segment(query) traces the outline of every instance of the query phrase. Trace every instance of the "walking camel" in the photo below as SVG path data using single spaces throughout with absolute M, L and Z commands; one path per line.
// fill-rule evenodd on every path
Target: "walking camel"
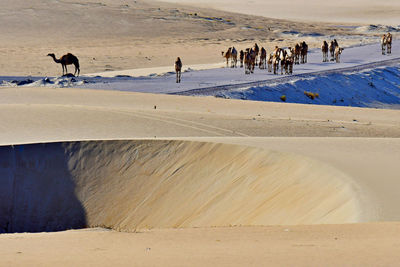
M 50 53 L 46 56 L 49 56 L 53 58 L 53 59 L 56 63 L 60 63 L 62 65 L 63 73 L 64 76 L 64 68 L 65 70 L 65 74 L 69 73 L 68 72 L 67 69 L 67 65 L 72 65 L 72 63 L 75 67 L 75 71 L 74 74 L 75 76 L 78 71 L 78 75 L 76 76 L 79 76 L 80 70 L 79 61 L 77 57 L 70 53 L 64 55 L 59 59 L 56 58 L 54 53 Z
M 176 61 L 175 62 L 176 79 L 176 83 L 180 83 L 181 81 L 181 74 L 182 66 L 182 62 L 180 58 L 181 57 L 177 57 Z

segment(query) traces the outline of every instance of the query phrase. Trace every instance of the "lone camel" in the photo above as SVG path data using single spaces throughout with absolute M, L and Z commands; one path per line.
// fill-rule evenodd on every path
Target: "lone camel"
M 175 62 L 176 79 L 176 83 L 180 83 L 181 81 L 181 76 L 182 62 L 180 58 L 181 57 L 178 57 Z
M 79 76 L 80 70 L 79 61 L 77 57 L 70 53 L 64 55 L 59 59 L 56 58 L 54 53 L 50 53 L 46 56 L 49 56 L 53 58 L 53 59 L 56 63 L 60 63 L 62 65 L 63 73 L 64 76 L 64 67 L 65 69 L 65 74 L 69 73 L 68 72 L 67 69 L 67 65 L 72 65 L 72 63 L 75 67 L 75 71 L 74 74 L 75 76 L 78 71 L 78 75 L 76 76 Z

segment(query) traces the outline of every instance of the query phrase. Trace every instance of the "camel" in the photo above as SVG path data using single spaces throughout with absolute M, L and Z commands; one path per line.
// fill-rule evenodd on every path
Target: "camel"
M 259 68 L 261 69 L 265 69 L 266 67 L 266 61 L 267 53 L 264 47 L 262 47 L 261 50 L 260 55 Z
M 293 55 L 291 55 L 287 54 L 285 60 L 285 74 L 293 74 L 293 69 L 294 59 Z
M 281 67 L 281 74 L 282 76 L 285 68 L 286 62 L 286 51 L 284 49 L 280 49 L 279 54 L 279 59 Z
M 300 44 L 296 44 L 294 50 L 294 64 L 298 64 L 296 65 L 300 64 L 299 59 L 300 59 L 301 49 Z
M 222 52 L 222 55 L 225 59 L 226 57 L 226 64 L 228 68 L 229 62 L 230 57 L 231 59 L 231 52 L 232 48 L 230 46 L 227 51 L 228 52 L 223 53 L 225 52 Z
M 49 56 L 53 58 L 53 59 L 56 63 L 60 63 L 62 66 L 63 74 L 64 76 L 64 68 L 65 70 L 65 74 L 69 73 L 68 72 L 67 69 L 67 65 L 72 65 L 72 63 L 75 67 L 75 71 L 74 74 L 75 76 L 78 71 L 78 75 L 76 76 L 79 76 L 80 70 L 79 61 L 77 57 L 70 53 L 64 55 L 59 59 L 56 58 L 54 53 L 50 53 L 46 56 Z
M 280 48 L 277 46 L 275 46 L 275 48 L 272 54 L 274 58 L 275 57 L 277 61 L 277 70 L 279 69 L 279 65 L 280 55 L 281 48 Z
M 328 58 L 329 46 L 327 42 L 325 41 L 324 41 L 322 46 L 321 48 L 323 56 L 323 58 L 322 62 L 328 62 Z
M 269 54 L 267 59 L 268 71 L 268 72 L 272 72 L 273 58 L 273 54 Z
M 245 54 L 244 52 L 244 56 L 245 74 L 247 74 L 254 73 L 255 63 L 256 54 L 254 50 L 251 48 L 247 48 Z
M 240 66 L 242 69 L 243 66 L 244 56 L 244 52 L 242 49 L 240 52 Z
M 330 61 L 334 61 L 335 55 L 335 50 L 336 46 L 334 41 L 331 41 L 329 46 L 329 50 L 331 57 Z
M 335 57 L 336 63 L 340 63 L 340 56 L 341 54 L 344 49 L 345 48 L 340 48 L 338 45 L 335 49 Z
M 382 55 L 385 55 L 387 42 L 386 36 L 384 33 L 381 37 L 381 43 Z
M 256 63 L 257 54 L 255 50 L 254 49 L 250 49 L 250 67 L 251 73 L 254 73 L 254 71 Z
M 279 58 L 278 56 L 274 54 L 272 57 L 272 61 L 273 71 L 274 74 L 278 74 L 277 72 L 279 65 Z
M 176 79 L 176 83 L 180 83 L 181 81 L 181 74 L 182 66 L 182 62 L 180 58 L 181 57 L 177 57 L 176 61 L 175 62 Z
M 387 33 L 386 37 L 387 53 L 387 54 L 391 54 L 392 42 L 392 37 L 391 33 Z
M 231 54 L 231 68 L 236 68 L 237 66 L 237 58 L 238 54 L 236 49 L 234 48 L 236 47 L 232 47 Z
M 246 49 L 246 52 L 244 52 L 244 60 L 245 74 L 250 74 L 251 72 L 251 62 L 250 49 Z
M 287 51 L 286 49 L 285 66 L 285 74 L 293 74 L 294 55 L 294 49 L 293 49 L 290 47 L 288 47 Z
M 255 63 L 256 67 L 258 65 L 257 60 L 258 55 L 260 50 L 259 51 L 259 47 L 256 42 L 254 45 L 253 51 L 254 49 L 255 57 Z
M 307 63 L 308 46 L 305 41 L 303 41 L 300 46 L 301 50 L 300 48 L 301 63 Z

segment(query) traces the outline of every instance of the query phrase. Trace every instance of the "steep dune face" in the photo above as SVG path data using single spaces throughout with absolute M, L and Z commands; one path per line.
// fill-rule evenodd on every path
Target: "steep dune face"
M 98 141 L 40 144 L 1 147 L 0 170 L 2 186 L 0 190 L 0 231 L 7 232 L 61 230 L 71 228 L 102 226 L 124 231 L 132 231 L 145 228 L 189 227 L 243 225 L 342 223 L 359 221 L 359 206 L 356 189 L 349 178 L 342 173 L 319 162 L 293 155 L 234 145 L 181 141 L 139 140 L 135 141 Z

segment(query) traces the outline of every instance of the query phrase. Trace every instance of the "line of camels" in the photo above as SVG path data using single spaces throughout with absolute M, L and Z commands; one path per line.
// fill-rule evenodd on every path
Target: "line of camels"
M 294 48 L 290 47 L 286 48 L 286 49 L 276 46 L 273 52 L 267 55 L 267 53 L 264 47 L 259 48 L 256 42 L 252 48 L 248 48 L 239 52 L 240 67 L 245 69 L 245 74 L 254 73 L 255 66 L 259 66 L 260 69 L 264 69 L 268 68 L 268 72 L 272 72 L 277 75 L 280 67 L 281 71 L 281 75 L 286 74 L 293 74 L 293 65 L 303 64 L 307 63 L 308 46 L 305 41 L 295 44 Z M 344 48 L 340 47 L 336 39 L 334 39 L 329 44 L 324 40 L 321 49 L 323 58 L 321 62 L 329 62 L 329 53 L 331 58 L 330 61 L 336 61 L 336 63 L 340 63 L 340 56 Z M 67 65 L 74 65 L 75 69 L 74 76 L 80 74 L 80 67 L 78 58 L 70 53 L 64 55 L 60 58 L 58 60 L 53 52 L 46 55 L 52 57 L 55 62 L 61 64 L 62 66 L 63 75 L 68 74 Z M 229 47 L 226 52 L 222 52 L 222 56 L 226 59 L 226 65 L 229 66 L 229 60 L 231 61 L 230 68 L 236 68 L 238 60 L 238 53 L 235 47 Z M 392 37 L 391 33 L 381 35 L 381 41 L 382 55 L 391 54 L 392 44 Z M 180 83 L 181 81 L 182 62 L 179 56 L 175 61 L 176 83 Z
M 279 67 L 280 69 L 280 74 L 293 74 L 293 66 L 307 63 L 308 45 L 305 41 L 298 43 L 293 47 L 283 48 L 276 46 L 272 53 L 268 54 L 263 46 L 260 48 L 256 42 L 252 48 L 248 48 L 239 52 L 240 67 L 245 69 L 245 74 L 254 73 L 255 66 L 259 66 L 260 69 L 265 69 L 275 74 L 279 74 Z M 332 61 L 340 62 L 340 55 L 344 49 L 339 47 L 336 39 L 331 42 L 330 48 L 325 40 L 323 46 L 323 62 L 327 62 L 329 48 L 331 50 Z M 226 52 L 221 52 L 222 56 L 226 59 L 226 65 L 229 66 L 229 60 L 231 68 L 236 68 L 238 60 L 238 53 L 235 47 L 229 47 Z M 325 43 L 326 45 L 326 55 L 325 52 Z
M 257 43 L 251 48 L 246 48 L 244 52 L 242 49 L 239 53 L 240 67 L 245 69 L 245 74 L 254 73 L 255 66 L 259 66 L 260 69 L 266 69 L 268 65 L 268 72 L 273 72 L 274 74 L 278 74 L 280 65 L 281 71 L 281 75 L 286 74 L 293 74 L 293 65 L 295 65 L 307 63 L 308 46 L 305 41 L 297 43 L 294 48 L 290 47 L 286 48 L 286 49 L 276 46 L 273 52 L 267 55 L 267 53 L 263 46 L 260 50 Z M 336 39 L 329 42 L 324 41 L 321 47 L 322 55 L 322 62 L 326 62 L 333 61 L 340 64 L 340 58 L 344 48 L 340 47 Z M 226 59 L 226 65 L 228 68 L 230 60 L 230 68 L 237 68 L 238 57 L 238 53 L 235 47 L 229 47 L 226 52 L 221 52 L 222 56 Z M 391 54 L 392 42 L 392 35 L 388 33 L 381 36 L 382 54 L 388 53 L 386 54 Z

